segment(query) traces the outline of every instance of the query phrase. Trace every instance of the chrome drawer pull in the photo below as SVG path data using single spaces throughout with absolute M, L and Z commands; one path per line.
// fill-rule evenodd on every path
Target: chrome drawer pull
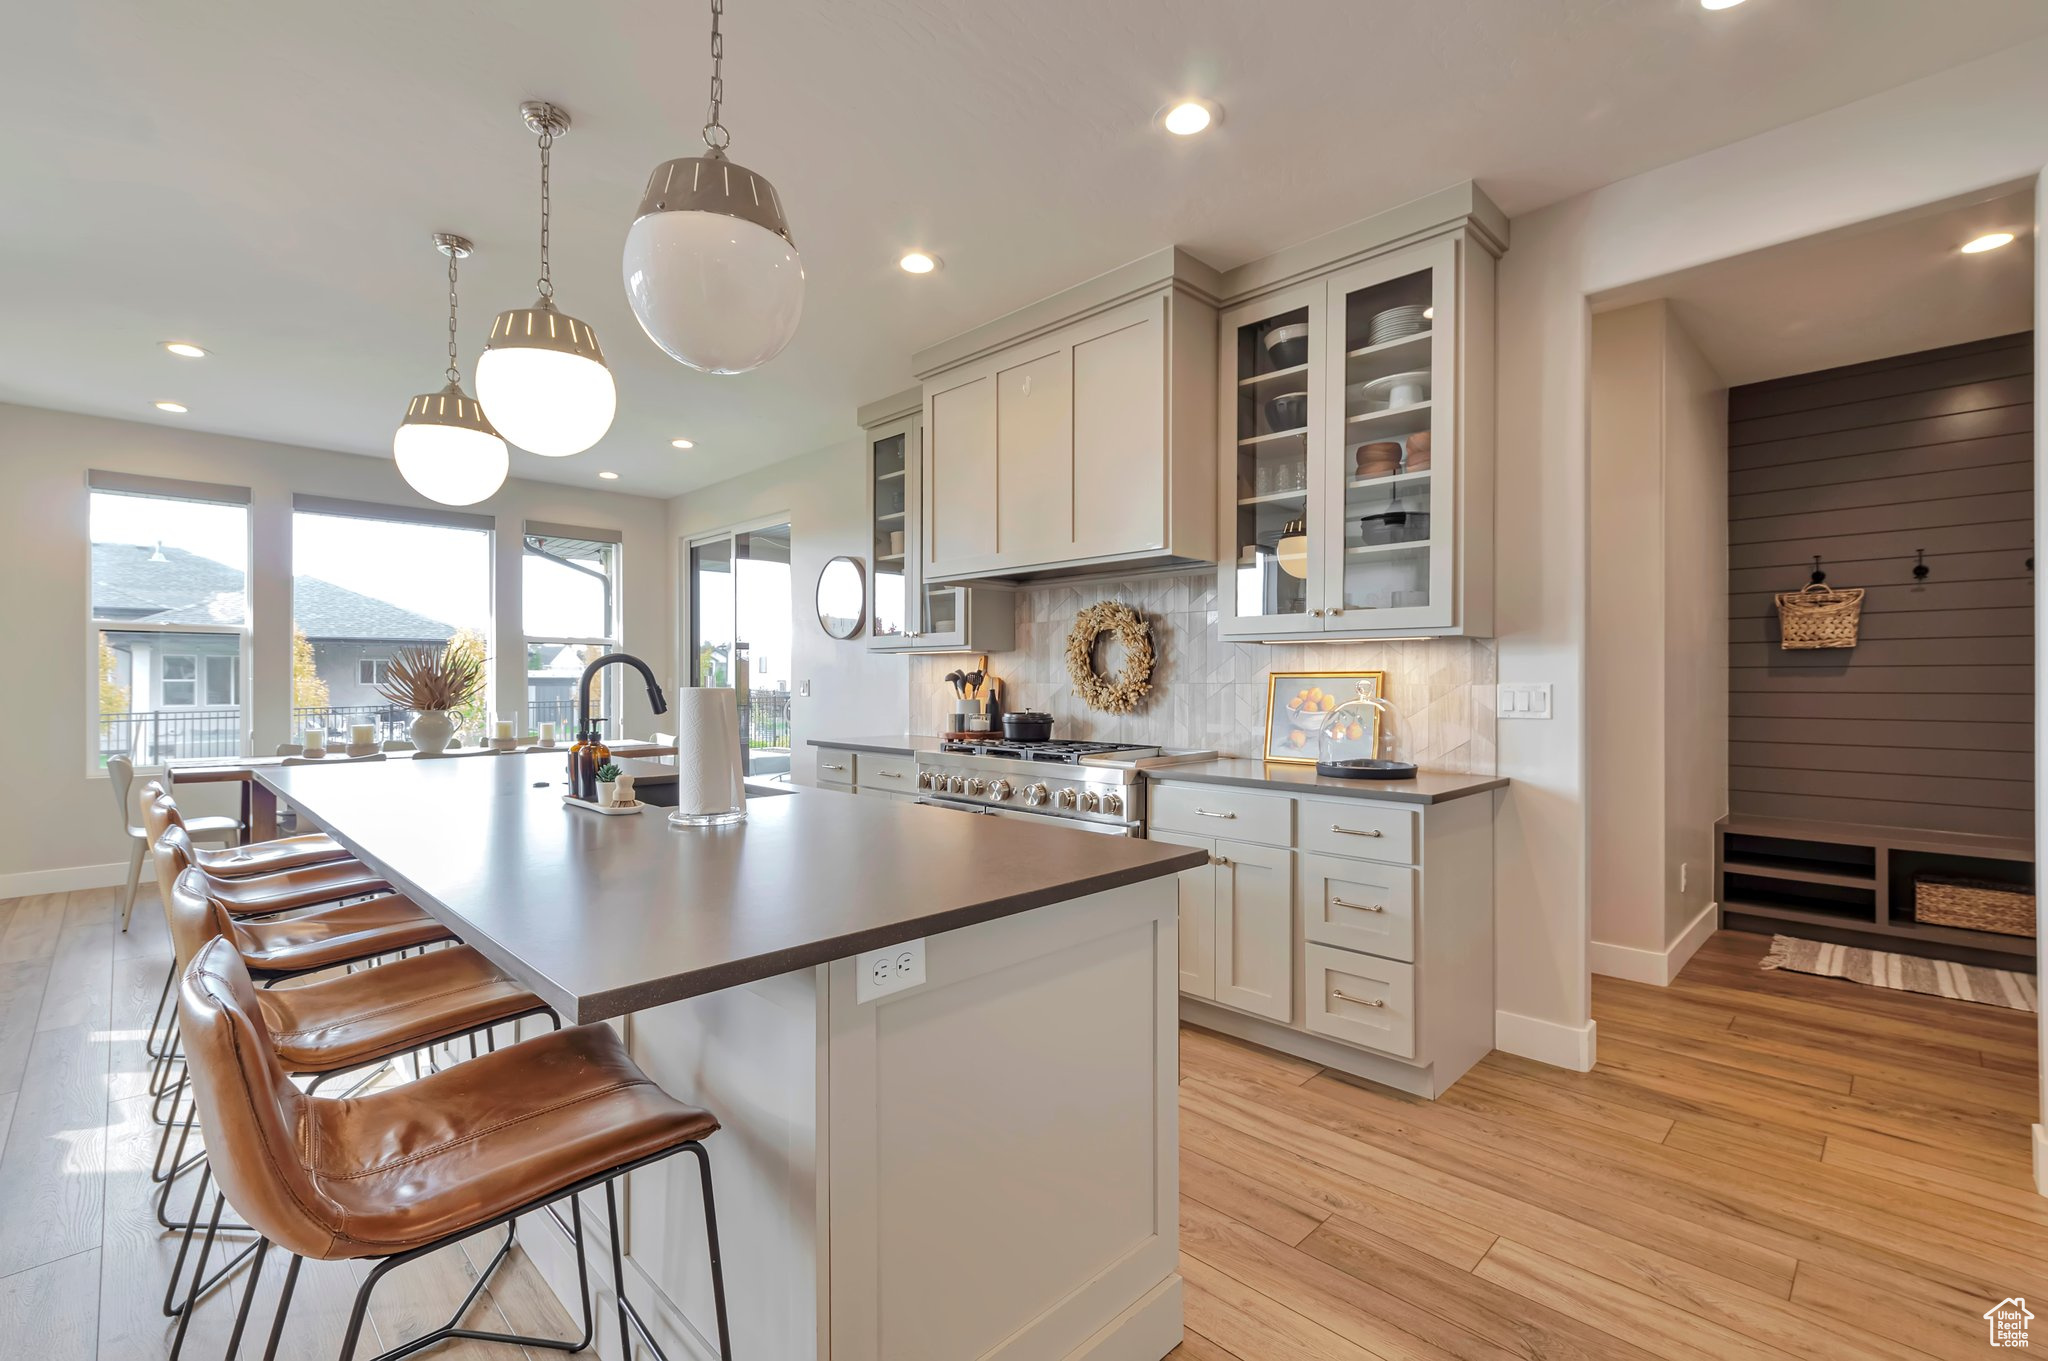
M 1362 830 L 1347 828 L 1333 823 L 1330 828 L 1330 832 L 1363 837 L 1378 838 L 1385 836 L 1382 830 Z
M 1237 816 L 1236 812 L 1224 811 L 1214 811 L 1199 808 L 1195 810 L 1199 816 L 1229 820 L 1234 820 Z
M 1220 855 L 1212 856 L 1213 864 L 1220 866 L 1229 866 L 1232 862 L 1226 857 Z
M 1332 898 L 1332 902 L 1335 906 L 1374 913 L 1384 913 L 1386 909 L 1383 905 L 1373 905 L 1353 903 L 1339 898 Z
M 821 763 L 821 768 L 833 771 L 842 771 L 847 768 L 843 765 L 839 764 Z
M 878 771 L 876 774 L 882 778 L 887 778 L 899 780 L 903 779 L 904 775 L 900 772 L 884 771 Z
M 1332 988 L 1331 995 L 1339 1000 L 1373 1008 L 1385 1008 L 1387 1004 L 1384 999 L 1376 1000 L 1369 1000 L 1353 996 L 1337 989 Z

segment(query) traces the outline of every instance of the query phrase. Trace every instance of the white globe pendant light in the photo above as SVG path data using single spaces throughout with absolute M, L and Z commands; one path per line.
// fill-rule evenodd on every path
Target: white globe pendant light
M 726 154 L 731 138 L 719 118 L 722 101 L 722 0 L 711 0 L 713 69 L 709 117 L 702 134 L 709 154 L 671 160 L 655 168 L 622 252 L 624 283 L 633 312 L 650 338 L 671 357 L 692 368 L 716 374 L 744 373 L 776 357 L 794 337 L 802 313 L 804 271 L 777 193 L 766 179 L 731 161 Z
M 459 235 L 436 233 L 435 246 L 448 257 L 448 297 L 449 307 L 447 384 L 440 391 L 414 396 L 393 439 L 394 454 L 400 473 L 413 489 L 437 503 L 468 506 L 489 497 L 503 485 L 509 469 L 509 451 L 476 400 L 468 396 L 460 386 L 456 334 L 457 298 L 457 261 L 471 253 L 472 243 Z
M 552 104 L 536 101 L 521 105 L 522 120 L 538 135 L 541 165 L 540 273 L 537 282 L 538 299 L 533 306 L 499 313 L 477 367 L 478 394 L 493 423 L 508 442 L 541 456 L 564 457 L 589 449 L 607 432 L 616 412 L 616 387 L 590 326 L 555 309 L 550 264 L 550 165 L 553 142 L 570 128 L 567 112 Z

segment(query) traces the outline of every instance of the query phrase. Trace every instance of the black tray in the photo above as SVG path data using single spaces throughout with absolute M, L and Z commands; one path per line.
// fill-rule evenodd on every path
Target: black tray
M 1332 778 L 1360 780 L 1398 780 L 1415 778 L 1419 768 L 1413 763 L 1372 759 L 1355 759 L 1332 762 L 1318 762 L 1315 767 L 1318 775 Z

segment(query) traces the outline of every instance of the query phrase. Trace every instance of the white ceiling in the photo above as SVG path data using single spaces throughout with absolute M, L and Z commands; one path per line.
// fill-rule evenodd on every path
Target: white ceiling
M 1662 297 L 1724 384 L 1736 386 L 2029 330 L 2033 327 L 2034 203 L 2030 187 L 1948 203 L 1730 258 L 1621 289 L 1598 300 L 1599 311 Z M 2015 233 L 2012 244 L 1981 254 L 1962 254 L 1959 245 L 1996 230 Z
M 1460 180 L 1476 178 L 1511 215 L 1793 120 L 2048 32 L 2048 7 L 2033 0 L 1759 0 L 1712 14 L 1692 0 L 1239 0 L 829 0 L 729 0 L 726 116 L 737 161 L 771 177 L 785 200 L 810 281 L 803 327 L 788 352 L 755 374 L 714 379 L 675 366 L 640 335 L 621 294 L 618 251 L 647 174 L 660 159 L 693 152 L 705 102 L 707 6 L 630 0 L 564 5 L 555 0 L 361 0 L 342 6 L 230 0 L 191 5 L 73 1 L 12 7 L 1 62 L 10 120 L 0 152 L 0 399 L 384 456 L 407 397 L 440 383 L 443 296 L 431 231 L 460 230 L 480 245 L 464 276 L 466 370 L 494 311 L 532 300 L 536 156 L 515 109 L 527 97 L 557 100 L 576 118 L 555 159 L 555 274 L 561 307 L 594 325 L 620 382 L 620 417 L 596 450 L 566 461 L 514 454 L 515 476 L 669 495 L 852 435 L 854 407 L 908 385 L 911 351 L 1169 243 L 1226 268 Z M 1150 126 L 1156 108 L 1184 91 L 1220 100 L 1226 118 L 1213 133 L 1180 143 Z M 917 280 L 893 263 L 911 245 L 937 252 L 945 270 Z M 170 337 L 198 340 L 214 357 L 180 362 L 155 347 Z M 163 397 L 191 406 L 176 419 L 150 410 Z

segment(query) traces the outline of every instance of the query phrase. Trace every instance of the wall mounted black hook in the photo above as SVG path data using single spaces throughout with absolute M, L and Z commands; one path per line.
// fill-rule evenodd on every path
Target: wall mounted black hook
M 1827 576 L 1821 565 L 1822 559 L 1820 555 L 1813 555 L 1814 568 L 1809 577 L 1810 584 L 1819 585 L 1825 583 Z
M 1924 563 L 1924 549 L 1916 549 L 1916 563 L 1912 570 L 1912 574 L 1916 581 L 1924 581 L 1928 576 L 1931 569 Z

